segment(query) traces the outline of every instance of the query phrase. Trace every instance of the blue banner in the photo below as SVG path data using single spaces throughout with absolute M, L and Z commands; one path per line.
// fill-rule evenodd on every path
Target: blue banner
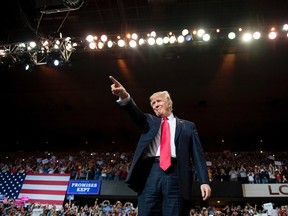
M 65 194 L 74 194 L 79 195 L 83 194 L 88 195 L 99 195 L 100 191 L 101 181 L 95 180 L 70 180 L 68 186 L 67 193 Z

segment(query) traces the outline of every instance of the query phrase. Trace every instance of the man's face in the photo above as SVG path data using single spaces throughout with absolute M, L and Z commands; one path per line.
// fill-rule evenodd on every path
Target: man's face
M 160 95 L 153 97 L 150 102 L 153 110 L 157 116 L 162 117 L 169 116 L 171 113 L 171 105 L 167 99 L 166 99 L 164 95 Z

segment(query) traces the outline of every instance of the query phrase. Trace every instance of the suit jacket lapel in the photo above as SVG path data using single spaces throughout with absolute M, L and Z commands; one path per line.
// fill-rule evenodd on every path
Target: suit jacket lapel
M 176 123 L 175 136 L 175 140 L 174 141 L 176 146 L 178 143 L 177 141 L 178 139 L 183 126 L 183 121 L 180 119 L 176 118 Z

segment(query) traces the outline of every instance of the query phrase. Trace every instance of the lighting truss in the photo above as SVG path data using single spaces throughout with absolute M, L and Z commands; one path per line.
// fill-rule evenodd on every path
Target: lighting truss
M 71 43 L 71 38 L 55 38 L 51 40 L 42 40 L 38 42 L 23 42 L 11 44 L 0 45 L 0 64 L 10 67 L 24 63 L 27 63 L 35 65 L 40 65 L 47 64 L 49 57 L 51 53 L 59 53 L 59 55 L 64 62 L 69 62 L 72 52 L 75 50 Z

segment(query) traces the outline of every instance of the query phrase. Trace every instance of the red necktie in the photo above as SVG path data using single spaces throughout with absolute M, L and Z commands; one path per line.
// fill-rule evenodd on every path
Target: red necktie
M 171 164 L 171 157 L 170 138 L 170 128 L 167 117 L 164 117 L 163 119 L 161 131 L 160 150 L 160 166 L 164 171 L 169 168 L 169 167 Z

